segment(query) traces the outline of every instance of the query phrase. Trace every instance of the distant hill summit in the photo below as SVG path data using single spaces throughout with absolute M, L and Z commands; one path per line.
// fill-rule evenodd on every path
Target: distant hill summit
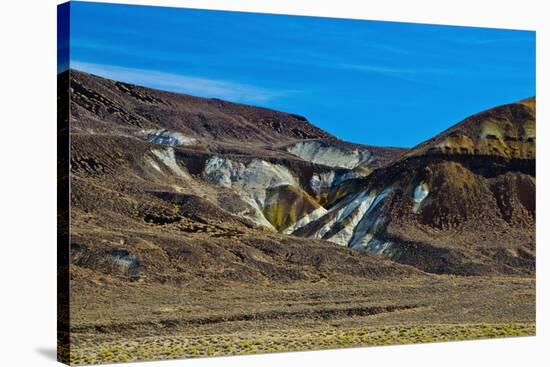
M 151 129 L 168 129 L 177 131 L 190 137 L 208 139 L 212 143 L 233 142 L 259 144 L 281 143 L 298 139 L 324 139 L 335 140 L 335 137 L 309 123 L 306 118 L 297 115 L 215 99 L 203 98 L 151 89 L 134 85 L 106 79 L 75 70 L 70 70 L 74 104 L 102 118 L 103 123 L 112 123 L 109 128 L 122 129 L 134 128 Z M 90 121 L 86 122 L 77 120 L 77 126 L 84 127 L 97 124 Z
M 472 154 L 496 156 L 507 158 L 532 159 L 536 157 L 535 141 L 536 137 L 536 98 L 532 97 L 518 102 L 504 105 L 481 112 L 470 117 L 453 126 L 442 133 L 412 149 L 407 155 L 436 154 Z

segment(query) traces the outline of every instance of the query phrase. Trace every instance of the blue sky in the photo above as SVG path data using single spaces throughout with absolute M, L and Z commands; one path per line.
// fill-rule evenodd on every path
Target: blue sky
M 345 140 L 374 145 L 412 147 L 464 118 L 483 109 L 535 95 L 535 32 L 311 17 L 305 17 L 77 2 L 71 2 L 70 64 L 72 68 L 119 80 L 155 88 L 267 107 L 303 115 L 316 125 Z

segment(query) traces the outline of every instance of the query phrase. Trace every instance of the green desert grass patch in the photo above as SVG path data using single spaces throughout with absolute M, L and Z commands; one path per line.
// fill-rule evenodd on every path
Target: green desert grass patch
M 511 323 L 509 324 L 474 324 L 462 325 L 458 324 L 411 326 L 382 326 L 343 330 L 333 329 L 304 332 L 295 331 L 289 332 L 274 332 L 256 335 L 209 335 L 197 337 L 171 336 L 148 337 L 126 342 L 109 342 L 91 346 L 72 346 L 70 357 L 71 364 L 79 364 L 123 362 L 143 360 L 233 355 L 338 348 L 435 342 L 535 335 L 535 323 Z

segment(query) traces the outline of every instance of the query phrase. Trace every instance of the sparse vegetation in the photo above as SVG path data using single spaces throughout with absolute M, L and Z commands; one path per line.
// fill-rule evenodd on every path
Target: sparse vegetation
M 334 329 L 306 332 L 295 331 L 291 332 L 274 332 L 255 335 L 210 335 L 201 337 L 165 336 L 135 339 L 131 342 L 107 342 L 94 346 L 84 346 L 76 348 L 71 352 L 71 364 L 120 362 L 157 359 L 186 358 L 293 351 L 401 344 L 424 343 L 444 341 L 455 341 L 490 338 L 529 336 L 535 335 L 535 324 L 511 323 L 509 324 L 471 324 L 467 325 L 451 324 L 412 326 L 407 325 L 370 327 L 357 329 L 342 330 Z

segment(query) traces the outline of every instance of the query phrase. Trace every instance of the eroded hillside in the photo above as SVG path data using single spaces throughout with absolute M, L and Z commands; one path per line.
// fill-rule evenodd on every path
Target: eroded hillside
M 287 235 L 323 215 L 330 191 L 351 178 L 362 177 L 401 153 L 400 149 L 371 147 L 345 143 L 316 128 L 303 117 L 264 109 L 146 89 L 71 71 L 71 165 L 72 205 L 71 252 L 73 265 L 107 274 L 128 275 L 130 279 L 155 281 L 161 279 L 223 279 L 227 280 L 268 279 L 282 280 L 323 278 L 328 273 L 358 276 L 369 274 L 375 276 L 409 274 L 415 270 L 369 255 L 343 249 L 329 242 L 298 238 Z M 309 161 L 300 157 L 304 146 L 309 154 L 318 158 Z M 353 166 L 345 167 L 346 157 L 355 162 Z
M 463 121 L 430 140 L 408 151 L 392 148 L 382 148 L 346 143 L 317 128 L 300 116 L 265 109 L 147 89 L 73 71 L 71 75 L 71 119 L 74 223 L 79 224 L 86 214 L 98 224 L 109 217 L 109 226 L 118 223 L 137 229 L 155 225 L 164 232 L 170 228 L 185 234 L 204 233 L 206 237 L 238 241 L 248 232 L 277 241 L 300 242 L 296 237 L 328 241 L 319 246 L 330 247 L 330 243 L 379 255 L 427 272 L 471 275 L 533 273 L 535 264 L 535 98 L 482 112 Z M 203 251 L 188 250 L 202 257 Z
M 153 90 L 73 71 L 59 75 L 59 87 L 70 91 L 70 304 L 63 298 L 59 306 L 71 311 L 60 322 L 60 337 L 70 349 L 60 351 L 65 360 L 80 363 L 120 361 L 402 343 L 534 334 L 535 306 L 535 98 L 481 112 L 410 150 L 346 143 L 316 127 L 304 117 L 256 107 Z

